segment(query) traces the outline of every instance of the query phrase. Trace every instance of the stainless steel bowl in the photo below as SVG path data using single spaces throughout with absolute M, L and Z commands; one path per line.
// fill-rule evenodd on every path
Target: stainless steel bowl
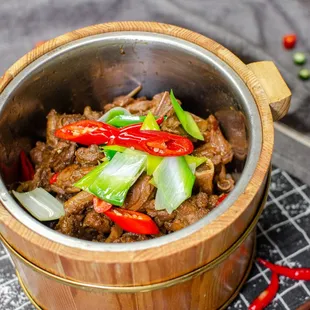
M 233 70 L 215 55 L 196 45 L 180 39 L 160 34 L 130 31 L 132 32 L 117 32 L 92 36 L 67 44 L 48 53 L 36 60 L 19 73 L 5 89 L 0 96 L 0 160 L 5 161 L 15 156 L 15 149 L 21 147 L 30 149 L 37 140 L 44 139 L 47 113 L 53 108 L 60 112 L 81 112 L 87 104 L 99 110 L 114 97 L 129 92 L 140 83 L 144 86 L 139 95 L 151 97 L 155 94 L 167 90 L 173 89 L 178 98 L 182 100 L 186 109 L 204 117 L 216 111 L 233 106 L 245 114 L 247 130 L 250 144 L 249 151 L 241 176 L 234 189 L 223 203 L 198 222 L 177 232 L 156 239 L 128 244 L 108 244 L 86 241 L 66 236 L 52 230 L 29 215 L 11 196 L 2 180 L 0 182 L 0 200 L 14 217 L 30 229 L 51 240 L 69 246 L 95 251 L 133 251 L 162 245 L 187 236 L 213 221 L 231 205 L 245 189 L 257 165 L 262 143 L 262 132 L 259 114 L 254 99 L 245 84 Z

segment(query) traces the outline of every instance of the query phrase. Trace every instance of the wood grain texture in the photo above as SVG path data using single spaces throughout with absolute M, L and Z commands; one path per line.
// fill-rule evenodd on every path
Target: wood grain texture
M 256 76 L 264 89 L 268 98 L 269 98 L 271 110 L 274 121 L 279 120 L 286 115 L 288 111 L 290 106 L 291 96 L 291 92 L 274 63 L 271 61 L 262 61 L 249 64 L 247 65 Z
M 255 232 L 253 231 L 234 253 L 233 253 L 224 261 L 213 269 L 197 277 L 185 282 L 171 287 L 148 292 L 138 293 L 128 293 L 118 294 L 96 290 L 91 291 L 66 285 L 55 281 L 33 270 L 26 265 L 18 258 L 13 255 L 13 260 L 16 266 L 22 281 L 31 297 L 44 309 L 53 310 L 60 310 L 58 309 L 70 310 L 74 309 L 79 310 L 91 309 L 96 310 L 107 309 L 111 310 L 132 309 L 155 310 L 159 309 L 202 310 L 210 310 L 217 309 L 223 305 L 233 294 L 245 275 L 251 264 L 250 262 L 254 248 L 255 240 Z M 207 298 L 200 298 L 204 296 Z
M 0 230 L 4 237 L 26 258 L 39 266 L 60 276 L 84 282 L 117 285 L 144 285 L 174 278 L 189 272 L 212 261 L 232 245 L 240 236 L 249 224 L 254 215 L 261 200 L 271 159 L 274 139 L 273 122 L 268 99 L 264 90 L 258 79 L 254 74 L 244 63 L 228 50 L 216 42 L 197 33 L 175 26 L 151 22 L 136 22 L 132 21 L 102 24 L 80 29 L 51 40 L 33 50 L 14 64 L 4 76 L 0 84 L 0 92 L 24 68 L 39 57 L 52 50 L 62 45 L 84 37 L 102 33 L 124 31 L 140 31 L 160 33 L 180 38 L 196 44 L 210 51 L 224 61 L 235 70 L 248 87 L 256 102 L 261 120 L 263 142 L 259 161 L 254 174 L 245 190 L 228 210 L 211 223 L 187 237 L 157 248 L 128 252 L 93 252 L 67 247 L 44 238 L 17 221 L 4 207 L 0 205 Z M 219 275 L 214 272 L 213 276 L 215 280 Z M 218 294 L 220 289 L 215 290 Z

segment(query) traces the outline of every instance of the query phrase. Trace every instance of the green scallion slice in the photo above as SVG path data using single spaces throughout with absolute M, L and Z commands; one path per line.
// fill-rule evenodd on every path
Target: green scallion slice
M 306 57 L 304 53 L 298 52 L 294 54 L 293 57 L 294 63 L 297 65 L 302 65 L 306 63 Z
M 309 69 L 303 68 L 305 69 L 302 69 L 300 70 L 298 76 L 299 74 L 300 79 L 304 80 L 308 80 L 310 77 L 310 73 Z

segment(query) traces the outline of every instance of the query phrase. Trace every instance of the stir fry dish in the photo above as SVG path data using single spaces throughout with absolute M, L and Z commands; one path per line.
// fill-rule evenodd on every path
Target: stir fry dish
M 104 106 L 103 111 L 94 111 L 89 107 L 85 107 L 83 114 L 59 114 L 52 109 L 47 116 L 46 142 L 38 141 L 28 157 L 23 151 L 20 156 L 22 171 L 22 179 L 12 192 L 21 205 L 37 219 L 59 232 L 74 237 L 98 242 L 121 243 L 147 240 L 175 232 L 200 220 L 220 204 L 234 187 L 235 182 L 232 175 L 226 171 L 233 159 L 244 160 L 247 152 L 246 130 L 243 113 L 233 110 L 221 111 L 204 119 L 183 109 L 181 102 L 175 98 L 173 91 L 156 94 L 150 101 L 145 97 L 133 98 L 142 87 L 138 87 L 128 95 L 117 97 L 110 103 Z M 225 138 L 219 126 L 225 123 L 229 125 L 224 128 Z

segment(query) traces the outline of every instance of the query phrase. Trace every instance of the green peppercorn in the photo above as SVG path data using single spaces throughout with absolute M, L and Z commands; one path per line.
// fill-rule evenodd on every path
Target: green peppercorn
M 310 71 L 308 69 L 304 68 L 305 69 L 301 69 L 299 72 L 299 77 L 303 80 L 308 80 L 310 77 Z
M 294 54 L 293 57 L 294 63 L 297 65 L 302 65 L 307 62 L 305 61 L 307 60 L 305 54 L 300 52 L 298 52 Z

